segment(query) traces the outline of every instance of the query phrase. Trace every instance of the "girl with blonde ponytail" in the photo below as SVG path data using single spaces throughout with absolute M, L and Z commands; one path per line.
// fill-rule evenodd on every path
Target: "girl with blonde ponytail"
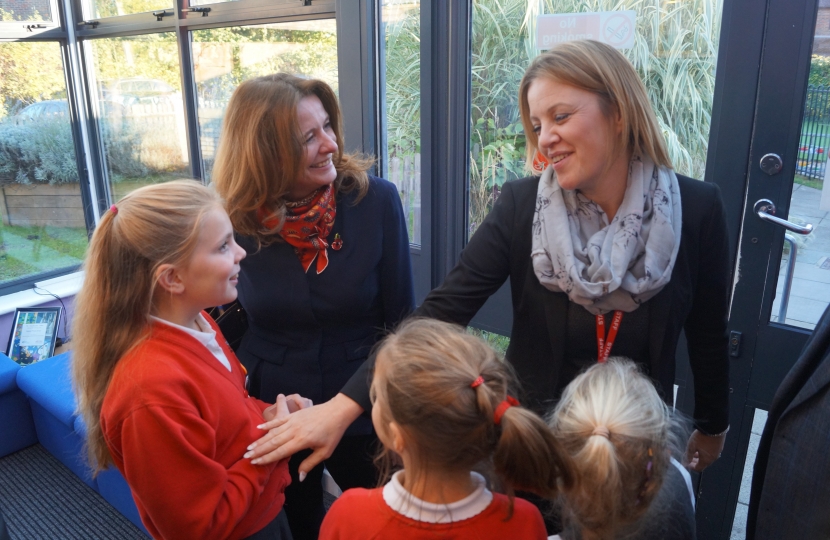
M 630 539 L 695 540 L 694 500 L 689 473 L 671 456 L 679 451 L 683 428 L 679 420 L 659 396 L 653 384 L 632 361 L 622 358 L 611 358 L 605 363 L 597 363 L 581 374 L 568 385 L 549 419 L 553 433 L 571 457 L 580 477 L 580 483 L 560 499 L 565 529 L 561 534 L 562 540 L 610 540 Z
M 106 212 L 92 237 L 84 266 L 85 282 L 77 297 L 74 324 L 73 378 L 80 412 L 87 426 L 89 458 L 95 474 L 113 465 L 123 474 L 132 491 L 142 522 L 154 538 L 290 540 L 291 534 L 282 508 L 285 488 L 290 481 L 286 461 L 258 467 L 243 457 L 247 446 L 262 435 L 258 426 L 265 420 L 288 416 L 289 407 L 283 395 L 275 407 L 248 396 L 245 387 L 246 372 L 204 309 L 234 301 L 240 262 L 246 253 L 235 243 L 231 223 L 216 193 L 196 181 L 178 181 L 143 187 L 127 195 Z M 304 404 L 298 396 L 289 398 L 296 408 Z
M 414 319 L 403 324 L 395 333 L 386 338 L 378 351 L 371 391 L 373 403 L 372 420 L 384 449 L 380 457 L 386 477 L 393 464 L 404 465 L 385 486 L 373 490 L 355 489 L 347 491 L 331 508 L 321 527 L 321 539 L 422 538 L 426 535 L 450 538 L 505 539 L 547 539 L 545 525 L 537 507 L 513 495 L 516 488 L 552 498 L 575 483 L 571 461 L 541 418 L 518 404 L 514 377 L 510 368 L 487 344 L 456 326 L 428 319 Z M 484 477 L 476 471 L 493 471 L 496 482 L 507 495 L 491 492 Z

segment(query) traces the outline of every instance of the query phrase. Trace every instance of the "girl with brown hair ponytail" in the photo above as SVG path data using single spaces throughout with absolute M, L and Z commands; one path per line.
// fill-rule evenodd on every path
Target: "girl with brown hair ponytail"
M 457 538 L 501 539 L 506 538 L 547 539 L 544 522 L 536 506 L 513 495 L 515 489 L 528 490 L 550 498 L 574 484 L 574 472 L 569 458 L 541 418 L 521 406 L 515 398 L 515 380 L 511 370 L 487 344 L 456 326 L 424 318 L 408 321 L 385 340 L 378 351 L 371 391 L 373 401 L 372 420 L 384 448 L 380 460 L 387 477 L 393 463 L 403 464 L 403 470 L 396 472 L 385 486 L 373 490 L 357 489 L 347 491 L 331 508 L 321 528 L 321 539 L 396 538 L 423 538 L 425 533 Z M 492 493 L 480 471 L 492 471 L 495 480 L 506 494 Z

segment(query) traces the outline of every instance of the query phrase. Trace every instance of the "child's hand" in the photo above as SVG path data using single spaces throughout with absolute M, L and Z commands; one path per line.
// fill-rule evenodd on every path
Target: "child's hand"
M 263 411 L 263 417 L 266 422 L 276 419 L 287 417 L 289 414 L 305 408 L 311 407 L 313 404 L 311 400 L 303 397 L 298 394 L 292 394 L 287 397 L 281 394 L 277 396 L 277 401 Z
M 293 394 L 286 397 L 289 413 L 293 413 L 306 408 L 313 406 L 313 403 L 311 399 L 302 397 L 298 394 Z

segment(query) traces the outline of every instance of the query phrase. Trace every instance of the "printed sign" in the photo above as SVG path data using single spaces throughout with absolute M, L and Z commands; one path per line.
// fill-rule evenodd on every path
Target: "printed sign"
M 590 39 L 602 42 L 619 49 L 633 48 L 636 19 L 636 11 L 610 11 L 585 13 L 541 15 L 537 17 L 537 48 L 543 50 L 549 49 L 558 43 L 586 39 Z

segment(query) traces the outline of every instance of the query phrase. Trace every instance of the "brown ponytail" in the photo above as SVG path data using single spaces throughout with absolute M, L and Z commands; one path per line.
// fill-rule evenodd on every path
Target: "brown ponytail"
M 574 484 L 574 474 L 570 459 L 542 419 L 520 406 L 511 406 L 504 413 L 498 426 L 494 420 L 494 412 L 509 395 L 516 395 L 516 380 L 511 368 L 485 342 L 456 326 L 430 319 L 410 319 L 384 341 L 377 355 L 373 395 L 384 403 L 380 413 L 401 426 L 416 448 L 419 464 L 439 470 L 472 469 L 483 464 L 494 470 L 504 489 L 511 498 L 515 489 L 529 490 L 550 498 Z

